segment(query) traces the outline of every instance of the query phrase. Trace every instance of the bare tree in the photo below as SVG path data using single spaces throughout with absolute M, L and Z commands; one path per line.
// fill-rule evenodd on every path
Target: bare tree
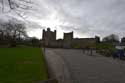
M 16 44 L 17 38 L 18 40 L 22 38 L 27 37 L 26 30 L 26 26 L 25 28 L 24 24 L 12 22 L 13 21 L 10 21 L 2 25 L 4 27 L 1 28 L 1 32 L 2 31 L 4 35 L 3 35 L 9 43 L 11 47 L 12 46 L 16 46 Z
M 26 18 L 25 14 L 26 14 L 26 11 L 28 11 L 28 10 L 33 10 L 33 5 L 35 4 L 31 0 L 0 0 L 1 6 L 2 7 L 2 11 L 3 13 L 11 12 L 12 11 L 15 12 L 17 15 L 20 16 L 21 18 Z M 8 7 L 8 10 L 6 11 L 6 7 Z M 5 11 L 6 11 L 6 12 Z

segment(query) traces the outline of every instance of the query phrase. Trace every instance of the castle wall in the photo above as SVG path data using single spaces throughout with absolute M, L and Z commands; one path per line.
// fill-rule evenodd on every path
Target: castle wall
M 96 45 L 96 39 L 94 38 L 78 38 L 80 39 L 77 38 L 75 39 L 73 39 L 72 43 L 72 47 L 77 48 L 87 48 L 92 47 L 95 43 Z
M 61 48 L 59 47 L 68 48 L 87 48 L 91 47 L 97 43 L 97 41 L 98 43 L 100 39 L 98 38 L 100 37 L 90 38 L 73 38 L 73 32 L 68 33 L 64 33 L 63 39 L 56 40 L 56 29 L 54 32 L 52 31 L 48 28 L 47 31 L 43 30 L 43 37 L 42 42 L 41 42 L 43 46 L 50 47 L 57 47 Z
M 58 41 L 53 41 L 55 42 L 51 42 L 50 45 L 52 47 L 58 48 L 62 48 L 63 47 L 63 43 Z

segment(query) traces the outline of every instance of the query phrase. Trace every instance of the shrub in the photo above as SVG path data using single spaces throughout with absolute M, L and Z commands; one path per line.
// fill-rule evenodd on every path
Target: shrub
M 112 56 L 115 49 L 113 45 L 109 44 L 98 44 L 97 43 L 96 48 L 98 51 L 97 50 L 98 53 L 107 57 L 108 57 Z

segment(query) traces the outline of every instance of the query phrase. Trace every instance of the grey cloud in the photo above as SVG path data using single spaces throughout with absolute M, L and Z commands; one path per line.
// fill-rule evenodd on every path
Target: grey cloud
M 112 33 L 115 33 L 120 35 L 121 34 L 125 32 L 125 21 L 124 23 L 125 14 L 124 9 L 125 11 L 125 1 L 123 0 L 47 0 L 48 4 L 50 8 L 52 7 L 54 12 L 57 12 L 58 16 L 58 19 L 62 20 L 60 21 L 62 22 L 70 24 L 65 26 L 65 28 L 62 24 L 63 28 L 63 29 L 72 30 L 76 31 L 80 33 L 87 33 L 91 34 L 92 32 L 92 37 L 94 32 L 94 35 L 99 34 L 102 36 Z M 75 26 L 70 26 L 73 25 Z
M 91 37 L 92 37 L 97 34 L 103 37 L 107 35 L 108 34 L 113 33 L 117 34 L 122 37 L 123 36 L 125 36 L 125 20 L 124 22 L 125 16 L 125 0 L 32 0 L 36 5 L 33 7 L 37 10 L 29 11 L 28 15 L 30 19 L 34 19 L 43 20 L 49 19 L 50 16 L 54 14 L 55 14 L 56 18 L 54 19 L 58 19 L 61 23 L 62 24 L 58 25 L 58 28 L 56 29 L 60 28 L 63 30 L 67 31 L 69 30 L 77 32 L 75 33 L 84 34 L 82 35 L 86 34 Z M 40 23 L 35 23 L 35 25 L 39 24 Z

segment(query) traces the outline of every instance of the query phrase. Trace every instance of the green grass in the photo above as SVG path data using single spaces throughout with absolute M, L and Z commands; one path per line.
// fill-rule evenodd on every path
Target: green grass
M 41 49 L 39 48 L 21 47 L 23 48 L 0 48 L 0 83 L 31 83 L 36 81 L 45 80 L 46 80 L 48 76 L 47 75 L 46 67 L 44 61 L 41 51 Z

